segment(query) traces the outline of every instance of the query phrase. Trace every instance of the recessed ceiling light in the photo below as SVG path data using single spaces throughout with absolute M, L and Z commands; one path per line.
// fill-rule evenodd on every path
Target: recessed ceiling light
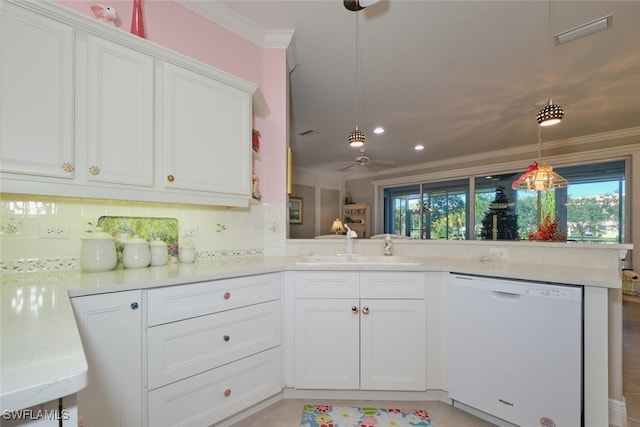
M 380 127 L 376 127 L 373 132 L 376 134 L 380 134 L 384 133 L 384 128 Z
M 423 150 L 425 148 L 424 145 L 420 144 L 416 144 L 418 145 L 414 146 L 414 150 L 419 151 Z

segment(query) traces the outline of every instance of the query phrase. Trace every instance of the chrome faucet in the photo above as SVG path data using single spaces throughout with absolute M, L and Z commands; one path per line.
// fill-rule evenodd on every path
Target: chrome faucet
M 347 224 L 343 224 L 347 230 L 346 237 L 347 246 L 346 247 L 346 254 L 348 255 L 352 255 L 353 253 L 353 238 L 357 238 L 358 236 L 356 232 L 350 229 L 350 228 Z

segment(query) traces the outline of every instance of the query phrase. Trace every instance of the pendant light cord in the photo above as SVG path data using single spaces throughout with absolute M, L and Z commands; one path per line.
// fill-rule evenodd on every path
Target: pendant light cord
M 356 104 L 355 108 L 356 116 L 356 128 L 358 128 L 359 100 L 359 84 L 358 86 L 359 78 L 358 80 L 359 72 L 359 66 L 358 53 L 359 55 L 358 42 L 359 38 L 358 37 L 359 30 L 358 21 L 358 16 L 359 12 L 356 10 L 355 15 L 356 24 L 355 27 L 356 34 L 355 35 L 355 78 Z
M 537 152 L 538 162 L 540 163 L 542 160 L 542 140 L 541 133 L 542 127 L 540 126 L 538 126 L 538 145 Z

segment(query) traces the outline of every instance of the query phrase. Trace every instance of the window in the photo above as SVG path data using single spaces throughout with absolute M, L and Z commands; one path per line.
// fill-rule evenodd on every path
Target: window
M 385 211 L 385 233 L 404 235 L 416 239 L 467 239 L 468 221 L 468 204 L 469 184 L 467 179 L 460 180 L 405 186 L 385 189 L 384 195 Z
M 539 193 L 512 190 L 509 183 L 520 174 L 510 174 L 493 177 L 476 177 L 475 182 L 476 187 L 475 200 L 475 237 L 481 239 L 491 239 L 494 225 L 498 230 L 498 236 L 508 234 L 503 232 L 506 223 L 492 222 L 486 218 L 494 216 L 499 218 L 512 209 L 516 217 L 518 239 L 527 239 L 530 232 L 536 230 L 538 225 L 547 214 L 553 220 L 557 218 L 562 233 L 567 235 L 567 240 L 622 243 L 624 239 L 625 161 L 610 162 L 554 169 L 569 181 L 568 187 Z M 490 206 L 495 203 L 497 191 L 501 187 L 504 193 L 507 205 L 502 210 Z
M 511 184 L 522 172 L 515 173 L 473 177 L 455 180 L 417 184 L 384 189 L 384 233 L 405 235 L 417 239 L 468 239 L 470 229 L 475 239 L 528 239 L 547 213 L 552 220 L 557 218 L 560 228 L 568 240 L 581 241 L 621 243 L 625 241 L 625 160 L 558 168 L 554 170 L 569 181 L 568 187 L 540 193 L 512 190 Z M 473 218 L 469 218 L 470 184 L 474 185 Z

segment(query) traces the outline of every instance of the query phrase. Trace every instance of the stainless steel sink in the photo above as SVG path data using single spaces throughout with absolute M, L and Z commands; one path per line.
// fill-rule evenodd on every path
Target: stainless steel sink
M 300 256 L 295 263 L 301 265 L 378 265 L 382 264 L 387 265 L 420 265 L 420 262 L 413 261 L 410 259 L 397 256 L 372 256 L 357 254 L 350 255 L 344 254 L 338 254 L 335 255 Z

